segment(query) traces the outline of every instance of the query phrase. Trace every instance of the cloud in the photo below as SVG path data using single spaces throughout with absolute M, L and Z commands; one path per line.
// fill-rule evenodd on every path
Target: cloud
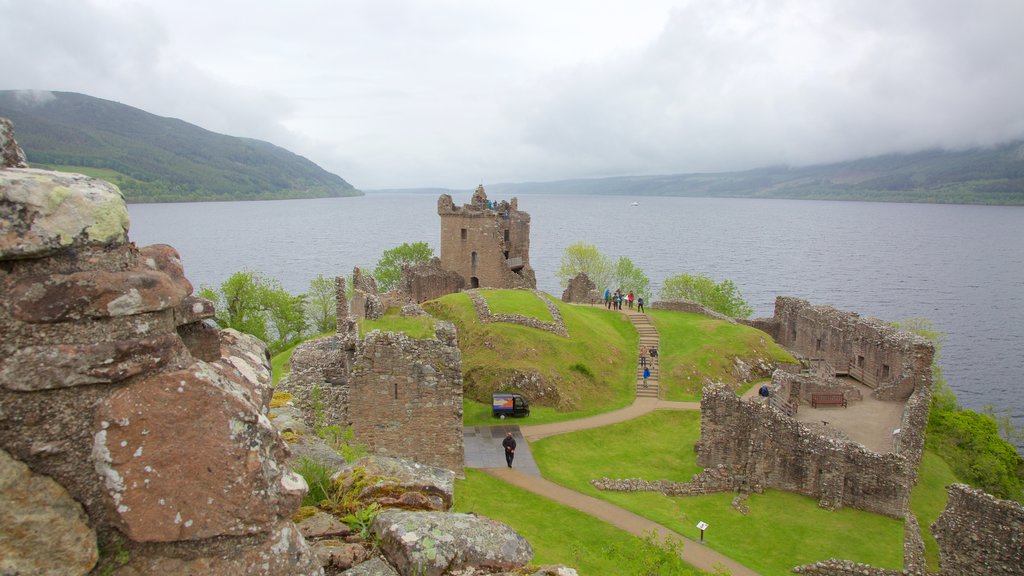
M 379 0 L 268 2 L 184 0 L 146 4 L 133 0 L 0 0 L 0 51 L 11 56 L 0 61 L 0 88 L 76 91 L 121 102 L 226 134 L 264 139 L 305 156 L 361 187 L 424 186 L 472 187 L 475 183 L 741 169 L 782 163 L 798 165 L 938 146 L 956 148 L 1023 138 L 1024 38 L 1015 28 L 1024 20 L 1024 3 L 1017 0 L 886 0 L 711 0 L 589 3 L 584 1 L 495 3 L 469 1 Z
M 1024 107 L 1018 98 L 1024 81 L 1024 39 L 1014 29 L 1024 18 L 1024 4 L 1004 2 L 961 3 L 955 2 L 737 2 L 692 3 L 673 13 L 660 37 L 642 52 L 613 61 L 567 69 L 548 78 L 527 97 L 511 105 L 510 115 L 523 119 L 519 139 L 531 148 L 543 177 L 555 176 L 561 166 L 574 166 L 575 176 L 641 173 L 728 170 L 783 163 L 806 164 L 937 146 L 960 147 L 988 144 L 1024 136 Z

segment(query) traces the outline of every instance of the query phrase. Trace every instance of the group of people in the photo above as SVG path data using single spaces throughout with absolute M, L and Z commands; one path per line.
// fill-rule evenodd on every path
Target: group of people
M 639 360 L 640 365 L 643 369 L 643 388 L 647 388 L 649 379 L 651 374 L 649 362 L 651 366 L 658 359 L 658 351 L 656 347 L 640 347 Z
M 616 289 L 613 294 L 610 289 L 606 289 L 604 293 L 604 300 L 607 309 L 611 309 L 622 310 L 624 302 L 630 310 L 634 309 L 634 303 L 636 303 L 638 311 L 642 313 L 645 312 L 644 307 L 644 300 L 642 296 L 635 294 L 632 290 L 624 294 L 621 289 Z

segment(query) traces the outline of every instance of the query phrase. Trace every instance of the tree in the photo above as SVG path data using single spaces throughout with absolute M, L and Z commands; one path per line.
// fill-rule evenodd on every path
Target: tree
M 595 245 L 580 242 L 568 245 L 563 254 L 557 276 L 562 286 L 567 286 L 570 280 L 581 272 L 585 273 L 596 286 L 599 291 L 610 288 L 613 277 L 613 264 L 608 258 L 601 254 Z
M 374 270 L 373 275 L 381 292 L 386 292 L 398 287 L 401 279 L 401 270 L 403 265 L 411 265 L 429 261 L 434 255 L 433 251 L 426 242 L 416 242 L 412 244 L 404 243 L 394 248 L 384 251 Z
M 620 288 L 625 292 L 633 291 L 637 295 L 646 295 L 649 299 L 650 282 L 647 276 L 640 268 L 636 267 L 628 257 L 623 256 L 615 263 L 614 270 L 614 283 L 616 287 Z
M 318 275 L 310 281 L 309 289 L 306 295 L 306 315 L 312 327 L 320 334 L 337 331 L 337 297 L 335 280 L 322 275 Z
M 696 302 L 724 315 L 736 318 L 747 318 L 752 315 L 753 309 L 742 297 L 738 289 L 731 281 L 727 280 L 717 283 L 712 279 L 703 275 L 691 275 L 686 273 L 666 278 L 659 294 L 662 299 L 684 299 Z
M 198 291 L 199 296 L 214 301 L 216 308 L 216 319 L 221 328 L 231 328 L 254 336 L 267 343 L 273 353 L 279 352 L 295 341 L 302 337 L 308 326 L 305 316 L 304 296 L 292 296 L 277 281 L 252 271 L 241 271 L 235 273 L 222 283 L 218 291 L 205 286 Z

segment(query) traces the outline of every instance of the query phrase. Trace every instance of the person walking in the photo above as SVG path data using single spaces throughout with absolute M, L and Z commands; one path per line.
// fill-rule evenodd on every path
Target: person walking
M 646 389 L 648 385 L 648 380 L 650 376 L 650 369 L 646 366 L 643 371 L 643 388 Z
M 641 347 L 639 355 L 639 361 L 641 367 L 647 367 L 647 351 L 646 347 Z
M 505 456 L 508 468 L 512 468 L 512 464 L 515 454 L 515 450 L 517 445 L 512 432 L 508 432 L 502 443 L 505 452 Z
M 641 313 L 645 313 L 644 306 L 644 300 L 642 296 L 638 295 L 637 300 L 638 311 Z
M 634 298 L 634 293 L 631 289 L 628 294 L 627 301 L 628 299 L 628 306 L 630 310 L 633 310 Z
M 604 292 L 604 300 L 606 308 L 606 309 L 610 309 L 610 303 L 611 295 L 610 290 L 606 288 Z

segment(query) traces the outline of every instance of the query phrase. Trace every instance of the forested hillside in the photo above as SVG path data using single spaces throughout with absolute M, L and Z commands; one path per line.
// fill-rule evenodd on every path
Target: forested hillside
M 32 166 L 85 172 L 112 181 L 121 188 L 129 202 L 195 201 L 215 200 L 249 200 L 351 196 L 361 194 L 352 185 L 305 158 L 267 142 L 218 134 L 177 119 L 160 117 L 123 104 L 70 92 L 0 91 L 0 116 L 10 118 L 14 123 L 16 137 Z
M 895 154 L 831 164 L 803 167 L 770 167 L 738 172 L 639 176 L 489 185 L 488 191 L 504 195 L 523 193 L 593 194 L 711 197 L 771 198 L 1016 205 L 1024 204 L 1024 140 L 998 146 L 958 151 L 932 150 L 909 154 Z

